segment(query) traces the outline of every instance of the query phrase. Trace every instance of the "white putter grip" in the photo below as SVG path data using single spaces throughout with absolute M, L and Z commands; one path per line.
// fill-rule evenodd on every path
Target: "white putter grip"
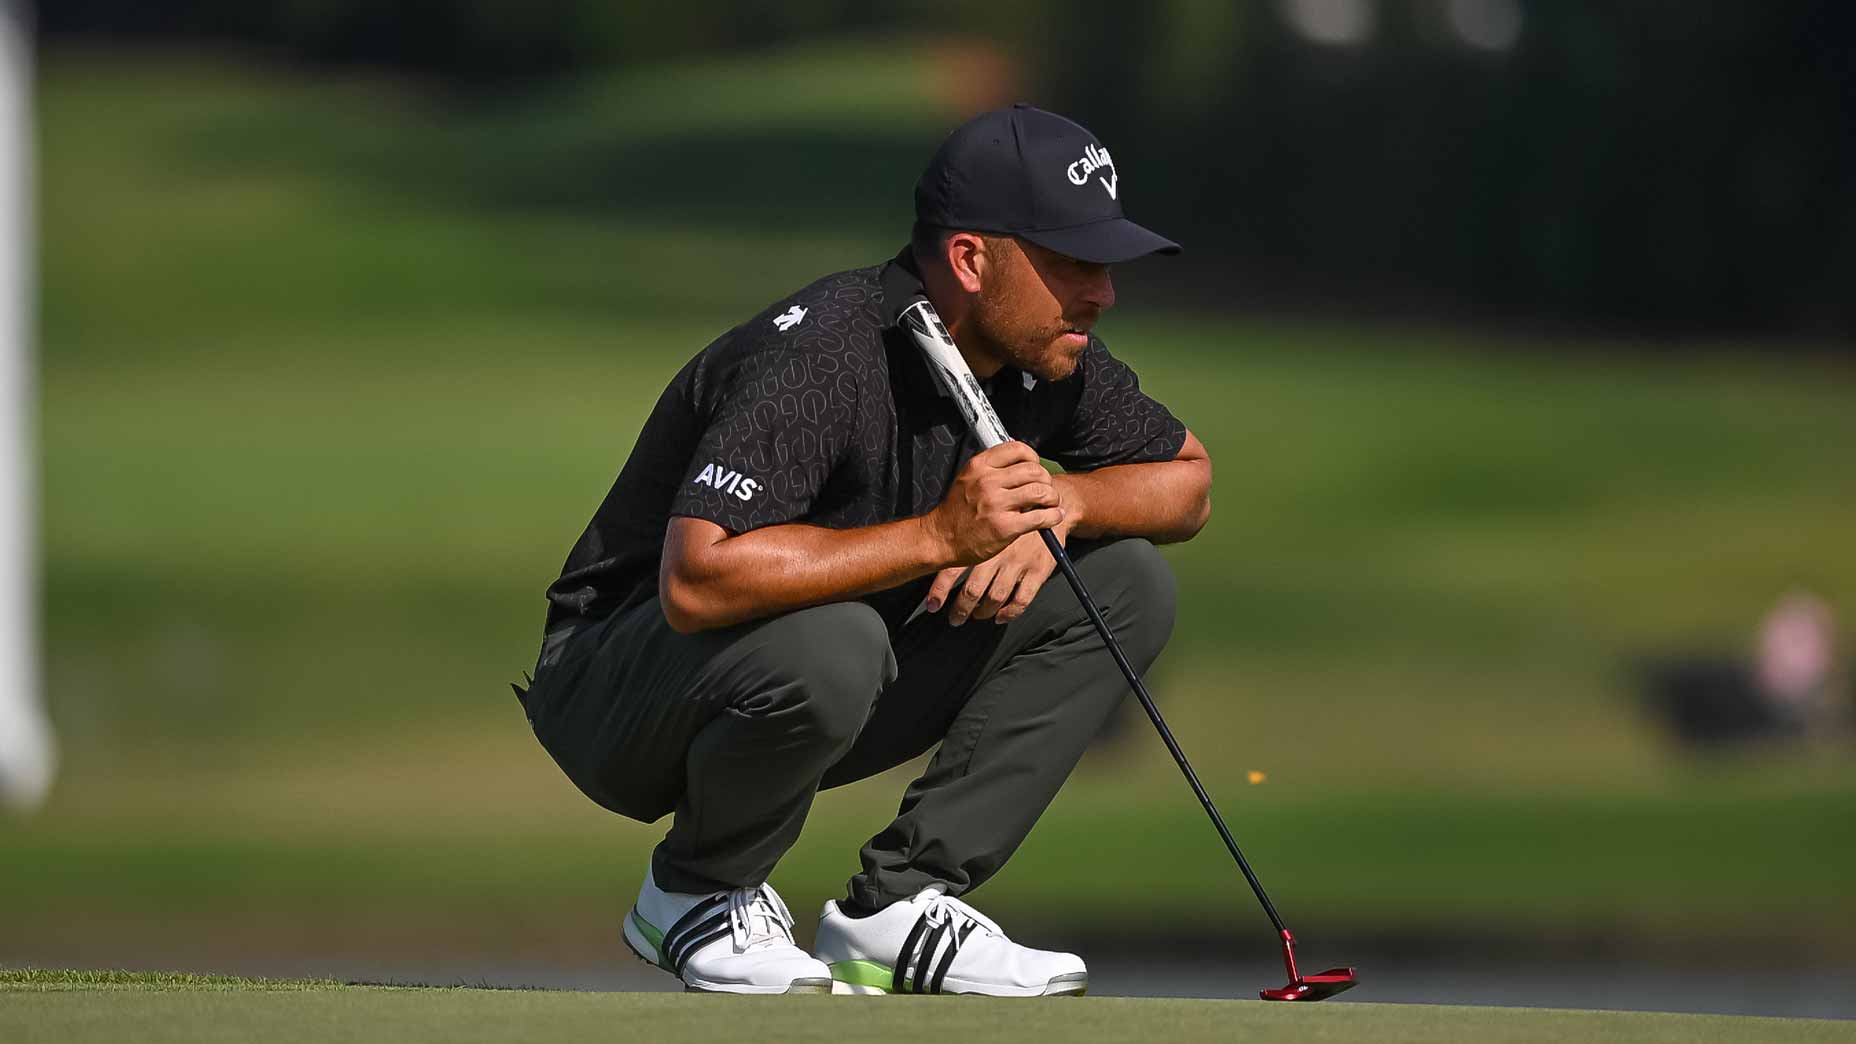
M 1011 439 L 932 305 L 925 299 L 919 299 L 904 309 L 901 316 L 902 324 L 914 338 L 939 382 L 954 397 L 970 428 L 985 448 L 991 448 Z

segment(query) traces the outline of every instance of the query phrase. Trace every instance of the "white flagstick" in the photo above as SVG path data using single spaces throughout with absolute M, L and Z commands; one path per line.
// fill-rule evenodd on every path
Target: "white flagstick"
M 56 761 L 52 732 L 40 704 L 36 614 L 32 428 L 31 277 L 32 241 L 30 95 L 32 44 L 24 0 L 0 0 L 0 805 L 31 812 L 42 803 L 53 779 Z

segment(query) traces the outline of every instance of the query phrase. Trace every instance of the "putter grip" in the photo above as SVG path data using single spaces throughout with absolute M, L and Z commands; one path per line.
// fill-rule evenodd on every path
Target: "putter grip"
M 919 298 L 904 309 L 901 316 L 901 324 L 912 336 L 937 379 L 955 400 L 969 426 L 984 447 L 989 449 L 1011 439 L 931 303 L 924 298 Z

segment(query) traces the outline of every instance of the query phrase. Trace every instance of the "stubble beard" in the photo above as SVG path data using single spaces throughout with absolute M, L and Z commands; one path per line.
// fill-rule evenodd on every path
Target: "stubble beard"
M 1058 340 L 1068 329 L 1067 323 L 1048 324 L 1022 318 L 1006 306 L 982 298 L 974 312 L 972 328 L 983 349 L 1003 363 L 1047 382 L 1063 380 L 1075 372 L 1082 354 L 1063 346 Z

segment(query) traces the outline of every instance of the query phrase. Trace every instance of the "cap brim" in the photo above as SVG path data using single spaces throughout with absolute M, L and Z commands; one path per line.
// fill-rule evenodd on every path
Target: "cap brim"
M 1067 256 L 1093 263 L 1121 263 L 1156 253 L 1175 255 L 1181 252 L 1179 245 L 1125 218 L 1113 218 L 1099 222 L 1055 230 L 1015 233 L 1020 237 Z

